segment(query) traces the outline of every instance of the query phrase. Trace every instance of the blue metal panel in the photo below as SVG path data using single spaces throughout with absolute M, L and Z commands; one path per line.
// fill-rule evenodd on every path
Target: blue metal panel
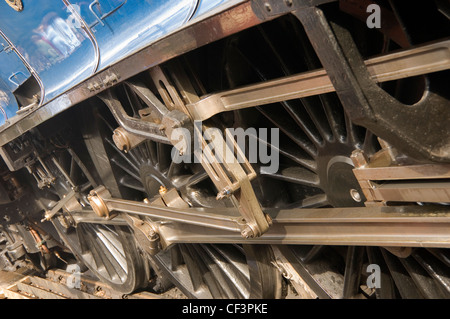
M 135 52 L 183 25 L 188 21 L 194 12 L 197 5 L 197 0 L 143 0 L 139 1 L 133 0 L 70 0 L 70 3 L 80 10 L 81 15 L 93 32 L 100 48 L 100 70 L 118 61 L 131 53 Z
M 30 72 L 28 70 L 16 53 L 9 45 L 5 38 L 0 34 L 0 78 L 3 82 L 4 89 L 7 89 L 11 92 L 15 91 L 17 88 L 31 76 Z
M 23 11 L 17 12 L 8 6 L 5 1 L 0 1 L 0 28 L 17 49 L 20 54 L 27 62 L 29 67 L 37 73 L 45 89 L 43 104 L 47 102 L 83 81 L 96 72 L 145 47 L 181 27 L 194 17 L 201 17 L 219 6 L 240 2 L 236 0 L 51 0 L 34 0 L 25 2 Z M 22 63 L 13 73 L 5 65 L 11 66 L 15 64 L 2 57 L 0 52 L 0 76 L 4 81 L 3 87 L 13 91 L 31 75 Z M 77 21 L 77 16 L 81 16 L 85 22 Z M 12 109 L 17 106 L 13 102 Z M 72 5 L 70 9 L 66 4 Z M 86 29 L 86 25 L 91 27 Z
M 79 27 L 79 23 L 62 1 L 34 1 L 25 1 L 23 11 L 19 12 L 14 11 L 5 1 L 0 1 L 0 28 L 30 65 L 39 75 L 45 88 L 45 102 L 55 97 L 91 75 L 97 62 L 94 47 L 88 33 Z
M 10 89 L 2 79 L 0 79 L 0 127 L 4 124 L 7 119 L 11 118 L 16 115 L 16 113 L 18 110 L 18 104 L 14 96 L 11 92 Z

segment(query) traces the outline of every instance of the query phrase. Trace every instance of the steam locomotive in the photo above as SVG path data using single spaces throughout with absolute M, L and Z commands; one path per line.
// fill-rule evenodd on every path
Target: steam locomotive
M 352 0 L 63 0 L 59 1 L 0 0 L 0 270 L 14 271 L 29 266 L 43 274 L 50 269 L 76 265 L 125 295 L 143 288 L 161 294 L 175 286 L 190 298 L 416 298 L 450 298 L 450 99 L 450 6 L 448 1 Z

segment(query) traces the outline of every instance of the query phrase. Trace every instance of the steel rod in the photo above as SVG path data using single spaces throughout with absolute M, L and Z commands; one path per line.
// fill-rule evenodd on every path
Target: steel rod
M 149 217 L 155 222 L 162 237 L 169 243 L 243 243 L 278 244 L 349 245 L 423 247 L 445 247 L 450 248 L 450 209 L 445 206 L 406 206 L 384 207 L 332 208 L 308 209 L 274 210 L 264 210 L 273 218 L 273 224 L 263 236 L 253 239 L 243 239 L 240 233 L 240 226 L 244 223 L 237 209 L 233 208 L 224 208 L 212 209 L 198 208 L 180 209 L 158 206 L 118 199 L 102 198 L 110 211 L 120 212 Z
M 203 121 L 221 112 L 264 105 L 299 98 L 334 92 L 335 89 L 325 69 L 321 69 L 251 85 L 231 90 L 208 95 L 197 102 L 189 105 L 187 107 L 194 120 Z M 450 40 L 442 41 L 369 59 L 365 63 L 371 77 L 375 81 L 380 83 L 450 69 Z

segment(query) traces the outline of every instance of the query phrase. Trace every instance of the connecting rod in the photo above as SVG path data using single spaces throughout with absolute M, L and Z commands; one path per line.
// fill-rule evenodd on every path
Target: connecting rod
M 114 214 L 124 214 L 147 217 L 152 220 L 152 224 L 167 245 L 178 243 L 241 243 L 264 244 L 297 244 L 375 246 L 420 247 L 441 247 L 450 248 L 450 208 L 443 206 L 409 206 L 335 208 L 263 210 L 273 219 L 273 226 L 259 238 L 245 238 L 240 234 L 245 223 L 237 208 L 176 208 L 113 198 L 103 186 L 92 191 L 89 199 L 94 210 L 101 217 L 114 218 Z

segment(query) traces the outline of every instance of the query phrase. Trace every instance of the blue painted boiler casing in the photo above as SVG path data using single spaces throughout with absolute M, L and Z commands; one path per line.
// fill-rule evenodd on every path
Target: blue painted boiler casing
M 23 11 L 15 11 L 6 1 L 0 0 L 0 126 L 9 125 L 7 121 L 15 116 L 20 107 L 27 107 L 17 100 L 15 94 L 24 83 L 35 82 L 34 88 L 38 87 L 39 105 L 43 105 L 100 71 L 147 46 L 187 24 L 191 19 L 200 19 L 212 10 L 229 3 L 238 3 L 231 0 L 59 0 L 48 1 L 40 0 L 22 0 Z

